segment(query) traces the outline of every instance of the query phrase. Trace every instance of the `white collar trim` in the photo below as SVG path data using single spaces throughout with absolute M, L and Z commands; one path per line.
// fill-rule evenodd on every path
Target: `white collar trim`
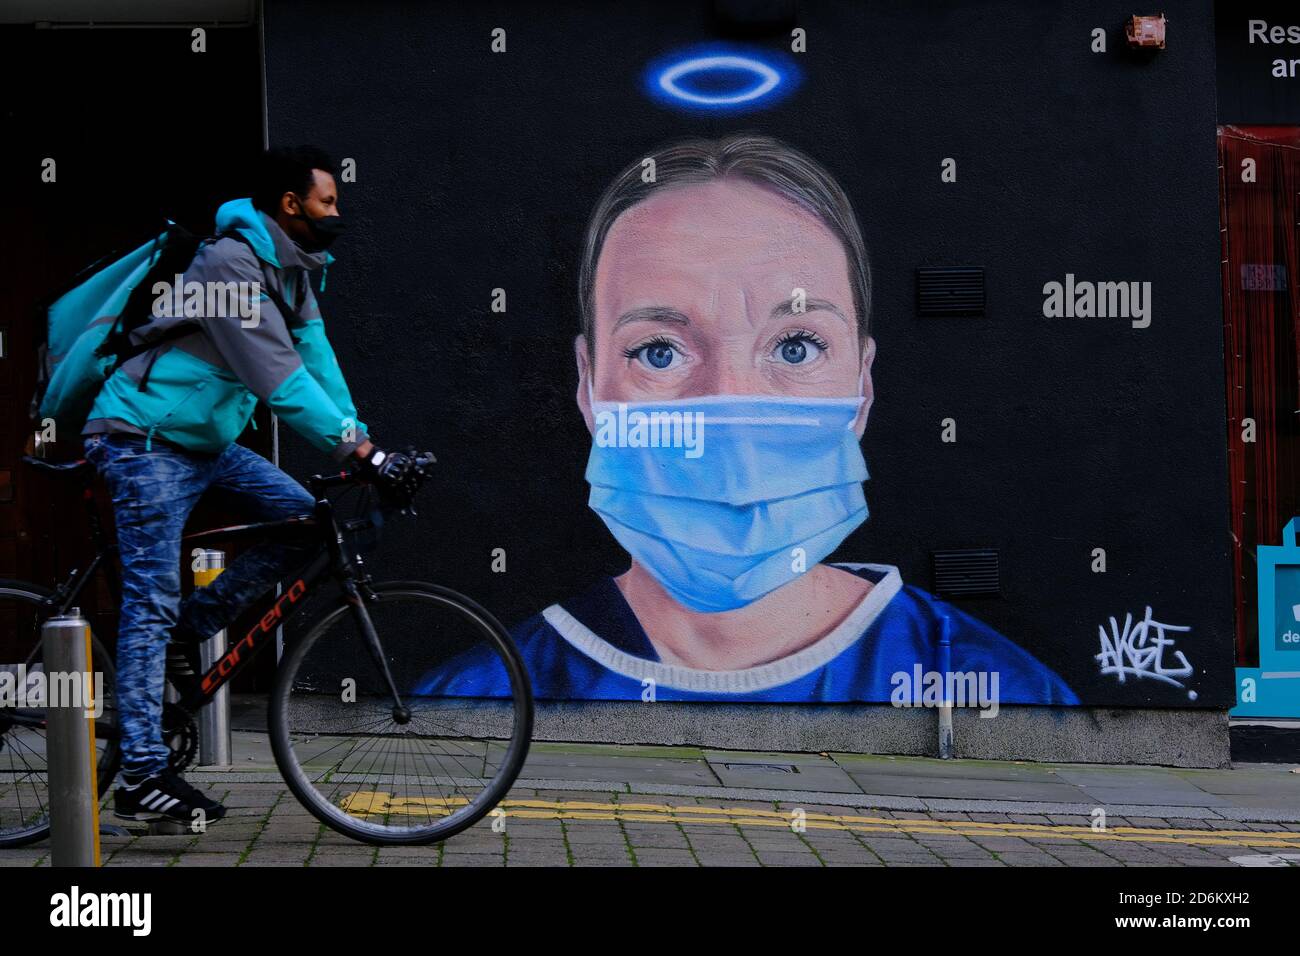
M 643 659 L 620 650 L 598 636 L 557 603 L 547 607 L 541 615 L 570 644 L 608 669 L 639 682 L 650 680 L 657 685 L 690 692 L 742 693 L 761 691 L 780 686 L 804 676 L 829 662 L 858 640 L 903 586 L 897 566 L 866 563 L 839 563 L 832 566 L 850 570 L 866 569 L 883 572 L 883 576 L 854 610 L 828 634 L 811 645 L 787 657 L 751 668 L 719 671 L 704 670 Z

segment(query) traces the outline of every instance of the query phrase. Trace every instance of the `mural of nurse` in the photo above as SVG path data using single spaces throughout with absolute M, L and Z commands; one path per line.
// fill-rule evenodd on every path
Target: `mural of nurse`
M 903 582 L 896 566 L 822 563 L 869 515 L 862 484 L 868 476 L 860 444 L 872 403 L 871 275 L 864 242 L 848 198 L 826 170 L 802 153 L 770 137 L 740 134 L 713 141 L 691 140 L 667 145 L 624 169 L 602 195 L 588 224 L 580 273 L 581 333 L 576 337 L 577 404 L 593 440 L 586 473 L 592 507 L 631 558 L 629 570 L 542 612 L 514 629 L 539 698 L 782 701 L 890 701 L 901 675 L 936 671 L 943 637 L 951 644 L 951 671 L 984 676 L 1000 703 L 1078 704 L 1077 698 L 1058 676 L 1017 645 L 969 615 Z M 454 661 L 424 679 L 428 693 L 492 697 L 506 682 L 487 659 Z

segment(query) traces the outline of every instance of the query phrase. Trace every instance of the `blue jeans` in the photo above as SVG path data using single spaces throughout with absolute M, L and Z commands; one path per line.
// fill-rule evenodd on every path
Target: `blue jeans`
M 211 488 L 233 493 L 257 520 L 274 520 L 313 512 L 314 500 L 305 488 L 259 455 L 234 443 L 215 456 L 191 453 L 155 441 L 147 451 L 144 438 L 117 434 L 86 437 L 86 456 L 106 483 L 113 505 L 122 570 L 121 614 L 116 649 L 117 698 L 123 773 L 150 776 L 166 768 L 170 753 L 162 738 L 161 723 L 167 641 L 178 621 L 191 634 L 206 638 L 230 624 L 243 609 L 308 556 L 312 546 L 275 543 L 260 544 L 241 555 L 209 587 L 198 588 L 181 604 L 181 535 L 188 516 L 203 493 Z

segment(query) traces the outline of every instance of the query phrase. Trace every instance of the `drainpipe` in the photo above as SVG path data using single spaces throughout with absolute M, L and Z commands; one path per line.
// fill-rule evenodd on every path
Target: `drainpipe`
M 953 718 L 953 701 L 951 695 L 951 641 L 949 617 L 945 614 L 941 620 L 941 630 L 938 649 L 939 665 L 942 681 L 942 696 L 939 711 L 939 730 L 938 751 L 940 759 L 951 759 L 954 753 Z

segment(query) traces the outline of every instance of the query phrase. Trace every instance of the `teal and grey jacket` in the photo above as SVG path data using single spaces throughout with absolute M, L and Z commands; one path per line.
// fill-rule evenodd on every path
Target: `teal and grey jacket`
M 208 283 L 241 283 L 259 302 L 254 318 L 244 317 L 254 309 L 194 309 L 232 313 L 225 315 L 158 315 L 175 309 L 155 309 L 151 321 L 132 334 L 138 342 L 152 341 L 178 323 L 196 324 L 196 332 L 165 342 L 128 360 L 105 382 L 95 401 L 82 435 L 121 431 L 160 440 L 200 453 L 218 453 L 235 440 L 249 423 L 258 400 L 312 444 L 342 460 L 367 438 L 329 341 L 309 279 L 310 273 L 334 261 L 327 252 L 306 253 L 268 216 L 256 209 L 248 198 L 222 204 L 216 215 L 217 234 L 237 231 L 247 242 L 229 235 L 204 244 L 183 276 L 184 288 L 237 288 Z M 273 300 L 289 304 L 297 313 L 284 315 Z

